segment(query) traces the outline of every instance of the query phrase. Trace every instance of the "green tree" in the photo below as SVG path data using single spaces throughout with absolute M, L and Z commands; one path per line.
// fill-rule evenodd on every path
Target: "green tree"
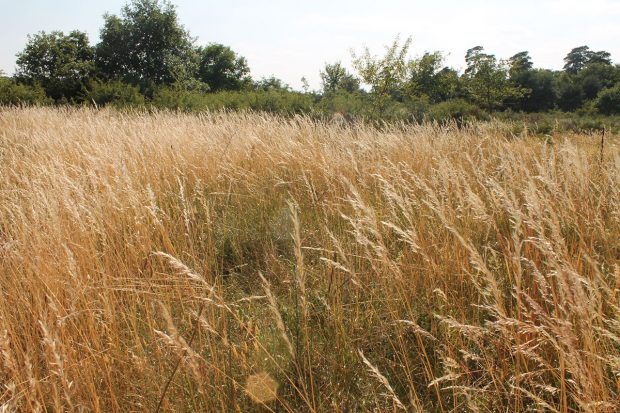
M 533 69 L 521 73 L 514 79 L 518 87 L 529 92 L 525 94 L 519 99 L 520 103 L 519 109 L 528 112 L 540 112 L 555 109 L 558 99 L 555 80 L 556 75 L 553 71 L 545 69 Z
M 320 73 L 322 88 L 324 94 L 331 94 L 342 91 L 352 93 L 356 92 L 360 90 L 360 82 L 354 75 L 350 74 L 340 62 L 337 62 L 332 64 L 326 64 L 324 68 Z
M 96 48 L 96 62 L 98 68 L 105 78 L 120 79 L 145 87 L 152 83 L 157 84 L 170 84 L 196 76 L 197 60 L 189 34 L 179 23 L 175 7 L 167 1 L 151 0 L 133 0 L 122 8 L 121 16 L 106 14 L 104 18 L 104 26 L 100 33 L 101 41 Z
M 284 82 L 280 79 L 275 77 L 276 76 L 272 76 L 267 78 L 264 77 L 254 83 L 254 87 L 256 90 L 267 91 L 290 91 L 291 89 L 289 85 Z
M 555 73 L 549 70 L 539 69 L 534 69 L 532 60 L 527 50 L 516 54 L 508 59 L 510 82 L 519 89 L 527 92 L 506 101 L 506 105 L 514 109 L 529 112 L 547 111 L 554 108 L 557 100 L 557 92 L 555 88 Z
M 573 111 L 581 107 L 584 101 L 582 88 L 576 76 L 566 71 L 556 77 L 556 89 L 558 93 L 558 105 L 561 110 L 566 111 Z
M 596 108 L 602 113 L 608 115 L 616 115 L 620 114 L 620 82 L 614 86 L 610 88 L 606 88 L 599 92 L 596 102 Z
M 388 104 L 393 97 L 401 97 L 404 95 L 403 91 L 407 77 L 409 67 L 407 57 L 408 51 L 411 44 L 411 38 L 407 38 L 401 46 L 398 36 L 391 45 L 386 47 L 386 51 L 384 56 L 380 57 L 372 55 L 367 47 L 362 54 L 357 57 L 353 52 L 353 65 L 362 81 L 371 87 L 371 97 L 373 101 L 374 115 L 381 115 L 386 111 Z
M 21 82 L 31 85 L 40 84 L 48 96 L 58 101 L 62 99 L 71 100 L 79 99 L 84 87 L 94 73 L 93 48 L 89 45 L 88 34 L 78 31 L 73 31 L 66 35 L 60 31 L 54 31 L 50 33 L 42 32 L 28 37 L 28 41 L 24 50 L 17 54 L 17 69 L 15 77 Z
M 202 48 L 197 49 L 200 60 L 198 72 L 198 78 L 203 82 L 209 85 L 211 91 L 232 90 L 240 90 L 249 87 L 251 83 L 250 70 L 244 57 L 239 56 L 229 47 L 219 44 L 214 43 Z
M 595 100 L 601 90 L 611 87 L 620 81 L 620 67 L 609 65 L 605 63 L 590 62 L 577 73 L 564 72 L 558 77 L 557 86 L 559 94 L 558 103 L 561 109 L 568 111 L 573 111 L 583 106 L 585 102 Z
M 600 91 L 606 88 L 612 87 L 616 82 L 620 81 L 620 70 L 616 67 L 605 63 L 591 62 L 577 75 L 578 82 L 580 83 L 584 99 L 589 100 L 595 99 Z
M 467 51 L 466 58 L 467 67 L 463 76 L 466 90 L 471 100 L 476 104 L 488 111 L 496 110 L 501 108 L 505 100 L 518 98 L 524 95 L 527 91 L 511 83 L 508 77 L 508 71 L 505 64 L 498 62 L 494 55 L 486 54 L 482 46 L 477 46 Z
M 514 55 L 508 60 L 509 66 L 509 74 L 511 78 L 513 78 L 525 72 L 527 72 L 533 69 L 533 63 L 528 51 L 523 51 Z
M 564 69 L 567 73 L 574 74 L 578 73 L 591 63 L 594 63 L 606 65 L 611 65 L 611 54 L 605 51 L 600 51 L 596 52 L 591 50 L 588 46 L 581 46 L 572 49 L 564 59 L 565 64 Z
M 458 73 L 452 69 L 444 66 L 444 56 L 439 52 L 435 52 L 431 53 L 427 52 L 421 57 L 408 62 L 408 69 L 409 73 L 406 87 L 407 93 L 410 97 L 416 97 L 428 99 L 432 103 L 436 103 L 458 97 L 459 91 L 459 80 Z

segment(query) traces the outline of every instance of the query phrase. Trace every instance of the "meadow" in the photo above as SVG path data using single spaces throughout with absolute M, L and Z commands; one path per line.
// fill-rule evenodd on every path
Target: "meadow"
M 565 132 L 539 137 L 496 120 L 471 124 L 363 125 L 246 112 L 189 114 L 160 111 L 33 107 L 0 109 L 0 412 L 179 412 L 212 411 L 247 412 L 616 412 L 620 403 L 620 145 L 617 135 L 583 134 Z

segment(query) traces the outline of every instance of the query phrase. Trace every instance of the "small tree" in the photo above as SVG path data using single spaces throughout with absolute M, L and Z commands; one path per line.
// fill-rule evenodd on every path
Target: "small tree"
M 50 33 L 41 32 L 29 37 L 25 49 L 17 55 L 17 64 L 16 79 L 29 85 L 40 84 L 48 96 L 56 100 L 64 99 L 71 100 L 79 98 L 85 86 L 94 73 L 93 49 L 89 44 L 87 33 L 73 31 L 66 35 L 58 30 Z
M 409 97 L 415 97 L 428 99 L 432 103 L 437 103 L 449 99 L 457 97 L 459 86 L 458 74 L 453 70 L 444 66 L 444 56 L 439 52 L 427 53 L 420 57 L 408 62 L 408 71 L 406 87 L 406 95 Z
M 254 87 L 256 90 L 267 91 L 290 91 L 291 89 L 289 85 L 284 82 L 280 79 L 275 77 L 276 76 L 272 76 L 267 78 L 264 77 L 254 83 Z
M 324 68 L 320 73 L 322 88 L 324 94 L 330 94 L 342 91 L 352 93 L 360 90 L 360 80 L 348 72 L 340 62 L 337 62 L 332 64 L 326 64 Z
M 240 90 L 249 87 L 251 83 L 250 70 L 244 57 L 239 56 L 229 47 L 219 44 L 212 43 L 204 48 L 198 48 L 198 53 L 200 60 L 198 72 L 198 78 L 203 82 L 208 84 L 211 91 L 230 90 Z
M 161 84 L 171 84 L 195 76 L 197 65 L 197 61 L 189 33 L 179 24 L 175 7 L 167 1 L 151 0 L 133 0 L 122 8 L 121 17 L 108 14 L 104 15 L 104 26 L 100 33 L 101 41 L 96 48 L 96 60 L 98 69 L 107 78 L 121 78 L 127 82 L 145 87 L 150 83 Z
M 488 111 L 492 111 L 501 108 L 506 99 L 513 99 L 522 96 L 527 92 L 519 87 L 514 85 L 509 82 L 506 64 L 502 62 L 498 62 L 494 55 L 486 54 L 482 46 L 477 46 L 467 51 L 466 58 L 467 67 L 463 76 L 467 92 L 472 101 Z
M 353 65 L 363 82 L 371 86 L 371 96 L 373 100 L 373 111 L 375 115 L 380 115 L 384 112 L 392 96 L 403 94 L 404 85 L 407 79 L 408 69 L 407 55 L 411 42 L 411 38 L 407 38 L 401 46 L 398 36 L 391 45 L 386 47 L 386 51 L 384 57 L 378 57 L 371 54 L 368 48 L 365 47 L 363 55 L 357 56 L 353 52 Z

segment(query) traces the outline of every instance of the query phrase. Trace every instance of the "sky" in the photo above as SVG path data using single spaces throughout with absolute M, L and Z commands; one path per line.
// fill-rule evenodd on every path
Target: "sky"
M 426 51 L 441 51 L 447 55 L 446 65 L 463 70 L 466 49 L 480 45 L 499 58 L 507 58 L 523 50 L 529 51 L 537 68 L 562 69 L 564 56 L 574 47 L 588 45 L 592 50 L 608 50 L 616 63 L 620 63 L 620 0 L 522 0 L 518 1 L 498 0 L 384 0 L 380 1 L 362 0 L 263 1 L 253 0 L 173 0 L 181 22 L 196 40 L 196 44 L 223 43 L 247 58 L 253 76 L 257 78 L 275 75 L 295 88 L 301 88 L 301 78 L 306 76 L 313 90 L 320 87 L 319 71 L 327 63 L 340 61 L 350 68 L 351 50 L 361 52 L 365 46 L 377 55 L 399 35 L 403 39 L 412 36 L 411 57 L 419 56 Z M 12 75 L 15 67 L 15 54 L 24 48 L 28 35 L 41 31 L 61 30 L 66 32 L 76 29 L 87 32 L 92 43 L 97 43 L 104 13 L 118 14 L 126 0 L 0 0 L 0 70 Z

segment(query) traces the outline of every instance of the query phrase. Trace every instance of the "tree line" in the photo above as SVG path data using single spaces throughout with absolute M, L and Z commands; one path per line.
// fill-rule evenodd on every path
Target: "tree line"
M 149 105 L 180 109 L 255 109 L 289 113 L 334 113 L 378 119 L 419 119 L 425 117 L 481 117 L 488 113 L 522 112 L 527 113 L 558 111 L 610 115 L 620 114 L 620 65 L 614 65 L 609 52 L 592 50 L 586 46 L 575 47 L 566 55 L 564 69 L 559 71 L 536 68 L 527 50 L 506 59 L 499 59 L 479 46 L 469 49 L 465 57 L 466 69 L 461 73 L 446 65 L 442 52 L 430 52 L 415 58 L 409 58 L 410 38 L 402 42 L 397 38 L 380 57 L 366 50 L 351 57 L 355 73 L 350 73 L 341 62 L 326 64 L 320 73 L 321 91 L 310 91 L 304 78 L 304 91 L 295 91 L 276 77 L 253 80 L 246 59 L 225 45 L 213 43 L 197 47 L 189 32 L 180 23 L 174 5 L 167 1 L 153 0 L 130 0 L 118 14 L 105 14 L 99 43 L 91 45 L 87 34 L 76 30 L 66 34 L 60 31 L 42 32 L 29 36 L 25 48 L 17 55 L 16 72 L 11 78 L 0 77 L 0 103 L 64 103 L 126 106 Z

